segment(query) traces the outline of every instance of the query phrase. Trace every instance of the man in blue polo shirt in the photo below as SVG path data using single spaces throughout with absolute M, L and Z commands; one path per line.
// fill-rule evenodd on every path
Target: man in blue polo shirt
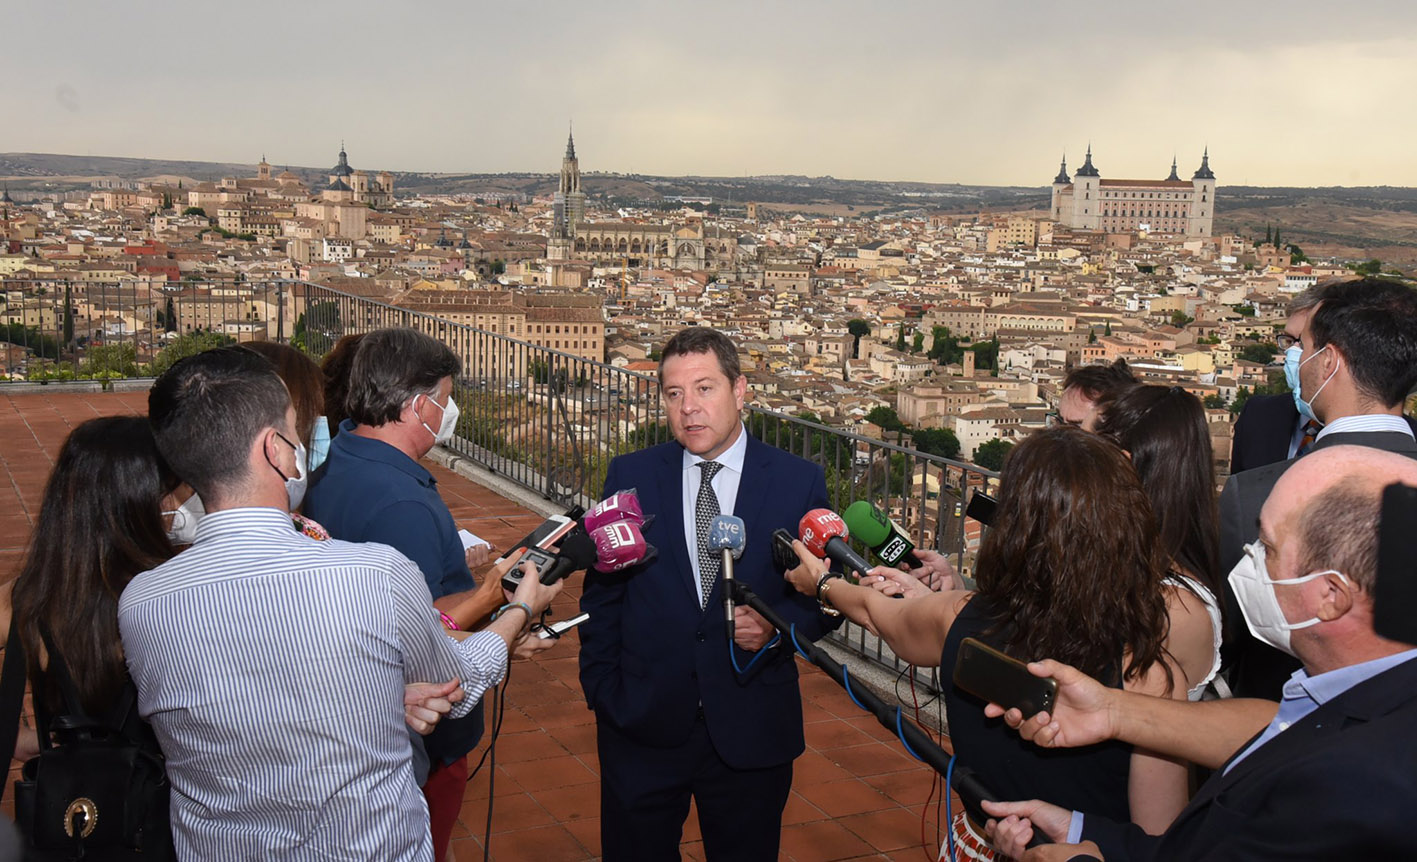
M 478 592 L 453 517 L 437 491 L 436 480 L 418 461 L 437 444 L 450 440 L 456 428 L 458 409 L 451 396 L 454 377 L 461 367 L 458 358 L 445 344 L 412 329 L 384 329 L 364 336 L 351 367 L 346 407 L 349 415 L 332 441 L 327 460 L 305 498 L 304 512 L 340 540 L 389 544 L 419 566 L 437 606 L 446 612 L 477 593 L 491 612 L 503 601 L 500 585 L 490 575 L 484 589 Z M 436 861 L 444 859 L 467 779 L 467 755 L 481 739 L 484 723 L 481 703 L 467 718 L 443 722 L 425 741 L 431 768 L 423 790 L 428 802 Z

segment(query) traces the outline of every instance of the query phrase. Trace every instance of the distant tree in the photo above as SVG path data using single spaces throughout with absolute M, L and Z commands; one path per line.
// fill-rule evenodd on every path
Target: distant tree
M 1111 325 L 1109 320 L 1105 322 L 1104 335 L 1109 337 L 1113 334 Z
M 1298 245 L 1290 243 L 1286 247 L 1290 253 L 1291 265 L 1299 265 L 1310 261 Z
M 183 210 L 183 215 L 194 216 L 207 217 L 207 213 L 205 212 L 204 208 L 195 206 L 190 206 Z
M 1374 276 L 1379 274 L 1382 269 L 1382 262 L 1376 258 L 1369 261 L 1352 266 L 1355 273 L 1361 276 Z
M 175 339 L 157 355 L 148 369 L 148 376 L 159 376 L 179 360 L 215 348 L 234 344 L 236 340 L 224 334 L 199 331 L 182 335 Z
M 112 377 L 129 377 L 136 376 L 138 372 L 134 345 L 130 343 L 91 346 L 80 369 L 80 375 L 97 378 Z
M 976 368 L 988 368 L 997 375 L 998 367 L 999 342 L 996 335 L 988 341 L 977 343 L 969 349 L 976 354 Z
M 1231 307 L 1235 312 L 1243 316 L 1252 317 L 1257 313 L 1253 306 L 1243 304 L 1239 304 Z
M 1266 341 L 1244 345 L 1237 355 L 1237 358 L 1251 362 L 1267 364 L 1273 361 L 1274 357 L 1279 351 L 1277 344 Z
M 1276 225 L 1272 242 L 1276 249 L 1282 248 L 1282 240 L 1280 227 Z
M 932 328 L 932 343 L 928 355 L 930 359 L 943 364 L 950 364 L 962 360 L 963 350 L 959 345 L 958 340 L 951 333 L 948 327 L 936 326 Z
M 922 452 L 947 458 L 957 458 L 961 449 L 959 441 L 954 433 L 948 429 L 920 429 L 912 433 L 912 442 L 915 448 Z
M 1207 409 L 1222 409 L 1226 407 L 1226 401 L 1221 395 L 1212 393 L 1205 396 L 1203 403 Z
M 1097 340 L 1095 329 L 1090 328 L 1087 342 L 1090 344 L 1095 344 Z
M 492 261 L 491 270 L 492 275 L 501 275 L 505 273 L 506 269 L 506 263 L 499 259 Z
M 995 471 L 1002 469 L 1004 461 L 1015 444 L 996 438 L 981 444 L 976 450 L 973 461 L 978 466 L 985 469 Z
M 866 320 L 854 318 L 848 321 L 847 326 L 848 332 L 854 337 L 853 346 L 852 359 L 859 358 L 859 342 L 861 338 L 870 334 L 870 327 Z
M 904 321 L 900 325 L 899 324 L 895 348 L 899 352 L 904 352 L 906 348 Z
M 170 332 L 177 331 L 178 325 L 173 298 L 170 295 L 166 300 L 166 311 L 164 325 L 165 331 Z
M 913 335 L 911 349 L 911 354 L 916 354 L 920 353 L 923 347 L 924 339 L 924 334 L 921 330 L 916 330 Z
M 866 416 L 866 420 L 888 431 L 905 431 L 905 425 L 900 419 L 895 409 L 887 406 L 879 406 L 872 409 Z
M 0 341 L 30 349 L 36 357 L 57 360 L 60 354 L 60 346 L 58 341 L 50 335 L 41 334 L 37 327 L 28 327 L 18 322 L 0 324 Z
M 1172 312 L 1170 320 L 1171 324 L 1179 329 L 1194 321 L 1194 318 L 1188 315 L 1183 311 L 1178 310 Z
M 1273 240 L 1273 234 L 1270 226 L 1267 222 L 1266 227 L 1266 232 L 1264 240 L 1264 244 L 1272 244 Z
M 1242 385 L 1238 387 L 1236 396 L 1228 406 L 1229 411 L 1234 415 L 1238 415 L 1252 394 L 1251 390 L 1247 387 Z

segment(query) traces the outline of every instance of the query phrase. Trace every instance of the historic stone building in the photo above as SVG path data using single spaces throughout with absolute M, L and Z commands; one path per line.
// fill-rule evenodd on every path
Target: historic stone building
M 1204 154 L 1201 165 L 1190 181 L 1179 179 L 1174 158 L 1169 177 L 1163 180 L 1105 179 L 1093 164 L 1089 145 L 1084 164 L 1071 179 L 1068 175 L 1065 158 L 1052 186 L 1051 218 L 1069 228 L 1114 233 L 1146 232 L 1208 238 L 1213 235 L 1212 227 L 1216 186 L 1215 177 L 1208 164 L 1208 148 Z
M 321 194 L 322 199 L 331 202 L 351 202 L 370 205 L 375 208 L 387 208 L 392 206 L 394 201 L 394 181 L 392 173 L 385 171 L 378 172 L 371 178 L 367 172 L 353 169 L 349 164 L 346 152 L 342 141 L 337 163 L 329 175 L 329 183 Z

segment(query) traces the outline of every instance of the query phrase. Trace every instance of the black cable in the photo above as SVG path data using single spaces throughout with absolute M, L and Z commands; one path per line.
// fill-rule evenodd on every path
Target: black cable
M 505 716 L 505 702 L 507 689 L 509 685 L 512 666 L 509 658 L 507 669 L 502 684 L 494 688 L 494 696 L 491 700 L 493 714 L 491 735 L 488 746 L 474 769 L 470 772 L 467 782 L 471 782 L 485 764 L 490 761 L 488 808 L 484 837 L 484 862 L 490 862 L 490 837 L 495 797 L 495 772 L 496 768 L 495 749 Z

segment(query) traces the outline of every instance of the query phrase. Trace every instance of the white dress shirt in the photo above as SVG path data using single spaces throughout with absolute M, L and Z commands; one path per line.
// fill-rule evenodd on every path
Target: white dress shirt
M 713 459 L 704 459 L 685 450 L 682 457 L 683 477 L 682 485 L 683 501 L 683 527 L 697 595 L 701 606 L 705 604 L 699 570 L 698 541 L 695 526 L 695 516 L 698 491 L 703 471 L 697 465 L 705 460 L 713 460 L 724 466 L 717 473 L 711 483 L 720 506 L 720 514 L 732 516 L 744 465 L 748 435 L 746 429 L 740 424 L 739 434 L 734 443 L 718 457 Z

